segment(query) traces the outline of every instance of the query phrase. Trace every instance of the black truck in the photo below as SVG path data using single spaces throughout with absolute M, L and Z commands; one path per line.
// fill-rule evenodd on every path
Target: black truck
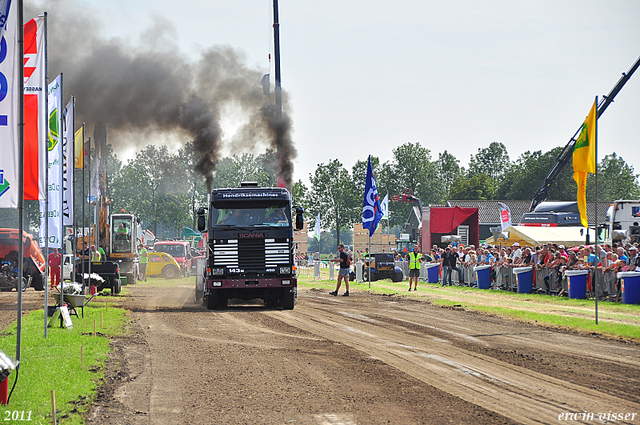
M 297 278 L 293 255 L 294 247 L 293 233 L 294 227 L 299 231 L 303 226 L 303 208 L 292 207 L 290 193 L 284 188 L 259 188 L 256 183 L 242 183 L 239 188 L 214 189 L 210 196 L 208 218 L 202 208 L 198 213 L 198 231 L 207 231 L 207 250 L 205 270 L 198 271 L 204 275 L 202 286 L 196 288 L 196 298 L 201 298 L 208 309 L 218 309 L 226 307 L 229 299 L 249 300 L 259 298 L 263 299 L 266 307 L 294 308 L 297 295 Z

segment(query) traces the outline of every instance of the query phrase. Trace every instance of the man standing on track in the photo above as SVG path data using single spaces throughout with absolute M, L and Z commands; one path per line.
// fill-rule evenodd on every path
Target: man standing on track
M 350 262 L 350 258 L 348 253 L 344 251 L 344 246 L 345 245 L 341 244 L 338 246 L 339 258 L 330 261 L 336 262 L 340 262 L 340 267 L 338 276 L 337 281 L 337 285 L 335 291 L 330 292 L 331 295 L 336 296 L 338 295 L 338 291 L 341 285 L 341 280 L 344 279 L 345 283 L 346 291 L 342 296 L 349 296 L 349 282 Z
M 417 291 L 417 287 L 418 279 L 420 275 L 420 264 L 422 255 L 419 251 L 418 245 L 415 245 L 413 251 L 408 254 L 409 264 L 409 291 L 411 291 L 412 285 L 412 281 L 414 281 L 414 290 Z

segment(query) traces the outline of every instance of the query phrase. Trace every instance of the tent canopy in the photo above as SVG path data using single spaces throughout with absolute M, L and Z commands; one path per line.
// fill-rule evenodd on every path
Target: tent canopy
M 584 245 L 586 240 L 586 232 L 584 227 L 576 227 L 572 226 L 562 227 L 512 226 L 506 229 L 509 234 L 509 238 L 505 240 L 500 239 L 496 242 L 492 236 L 486 240 L 488 244 L 511 245 L 517 242 L 521 245 L 531 246 L 535 247 L 548 243 L 553 243 L 570 247 Z

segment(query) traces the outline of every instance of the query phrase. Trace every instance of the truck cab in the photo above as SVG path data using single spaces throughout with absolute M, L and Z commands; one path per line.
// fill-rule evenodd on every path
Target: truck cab
M 293 252 L 294 248 L 293 229 L 303 229 L 303 208 L 295 207 L 292 215 L 291 196 L 285 188 L 261 188 L 251 182 L 238 188 L 215 189 L 211 192 L 208 218 L 204 214 L 204 208 L 198 212 L 198 231 L 207 230 L 207 255 L 204 273 L 204 286 L 200 295 L 208 309 L 225 308 L 229 299 L 249 300 L 262 297 L 267 307 L 280 306 L 285 309 L 294 309 L 297 292 L 297 278 Z
M 627 240 L 632 243 L 640 242 L 640 200 L 615 200 L 608 209 L 605 223 L 599 226 L 599 241 L 609 243 Z

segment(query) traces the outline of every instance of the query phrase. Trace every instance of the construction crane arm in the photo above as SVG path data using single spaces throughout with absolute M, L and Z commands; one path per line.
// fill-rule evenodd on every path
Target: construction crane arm
M 582 128 L 582 123 L 579 128 L 559 155 L 554 165 L 548 174 L 543 183 L 534 194 L 529 211 L 534 211 L 537 205 L 548 197 L 548 193 L 549 189 L 559 174 L 567 164 L 572 157 L 573 150 L 576 140 Z M 604 96 L 599 103 L 596 115 L 598 119 L 613 101 L 615 97 L 620 91 L 633 74 L 640 66 L 640 56 L 626 73 L 622 73 L 622 77 L 618 81 L 608 95 Z

